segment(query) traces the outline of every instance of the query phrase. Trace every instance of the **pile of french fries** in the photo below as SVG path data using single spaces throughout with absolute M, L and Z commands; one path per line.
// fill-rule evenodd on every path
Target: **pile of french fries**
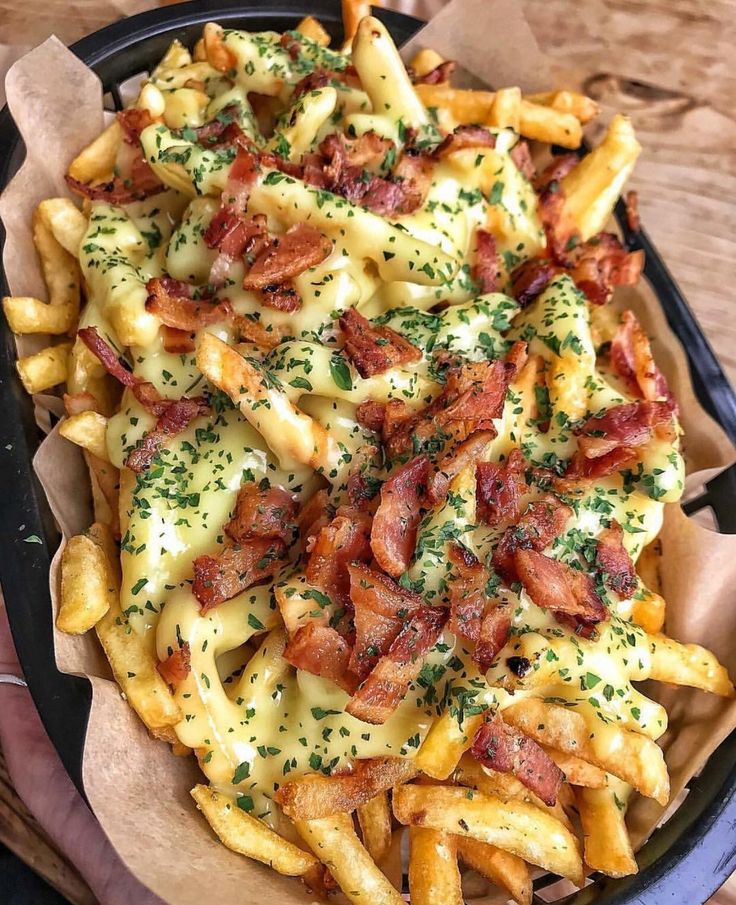
M 503 702 L 502 718 L 542 746 L 566 777 L 556 805 L 547 806 L 512 775 L 481 766 L 468 751 L 486 714 L 473 712 L 460 720 L 447 709 L 434 722 L 412 758 L 372 758 L 336 775 L 309 774 L 290 779 L 278 790 L 279 820 L 272 826 L 237 805 L 232 788 L 198 784 L 190 793 L 210 826 L 226 846 L 287 876 L 301 878 L 316 896 L 338 887 L 357 905 L 399 905 L 402 901 L 402 870 L 396 856 L 405 827 L 409 838 L 408 882 L 412 905 L 462 905 L 465 868 L 476 872 L 521 905 L 532 902 L 532 869 L 541 868 L 581 886 L 590 870 L 621 878 L 638 870 L 624 819 L 632 789 L 666 805 L 670 788 L 662 752 L 651 737 L 611 724 L 595 733 L 583 714 L 536 695 L 528 684 Z M 175 732 L 182 719 L 182 707 L 157 668 L 158 661 L 147 640 L 133 628 L 120 603 L 119 505 L 135 477 L 111 464 L 107 443 L 108 420 L 117 409 L 120 392 L 75 332 L 84 318 L 84 288 L 78 260 L 80 243 L 88 227 L 88 211 L 65 197 L 41 202 L 33 219 L 33 235 L 48 293 L 47 300 L 18 296 L 2 299 L 5 316 L 16 334 L 43 334 L 55 339 L 46 349 L 18 360 L 17 369 L 24 386 L 32 395 L 66 384 L 67 414 L 59 433 L 82 449 L 89 469 L 96 520 L 85 533 L 68 539 L 62 556 L 58 629 L 76 635 L 95 629 L 125 698 L 154 736 L 170 742 L 178 754 L 190 753 Z M 525 96 L 515 87 L 491 91 L 457 90 L 445 82 L 418 84 L 411 101 L 433 112 L 445 132 L 467 123 L 512 130 L 529 139 L 574 149 L 580 147 L 583 126 L 599 112 L 594 100 L 568 90 Z M 602 229 L 640 150 L 626 119 L 616 118 L 603 143 L 566 178 L 565 201 L 583 239 Z M 705 650 L 661 636 L 664 606 L 656 580 L 656 552 L 649 547 L 638 564 L 648 586 L 636 603 L 635 621 L 650 632 L 651 678 L 731 696 L 734 690 L 724 668 Z M 217 27 L 208 27 L 192 58 L 180 45 L 172 45 L 164 62 L 191 94 L 188 102 L 199 103 L 197 72 L 207 65 L 221 72 L 223 48 Z M 210 379 L 235 397 L 260 392 L 242 371 L 242 358 L 209 336 L 203 341 L 198 362 Z M 69 175 L 86 183 L 110 178 L 123 137 L 116 122 L 71 163 Z M 343 0 L 346 51 L 365 52 L 353 41 L 370 9 L 362 0 Z M 285 635 L 275 614 L 263 642 L 277 671 L 291 669 L 280 657 Z M 137 104 L 162 117 L 167 109 L 162 93 L 147 83 Z M 422 50 L 411 63 L 420 78 L 445 62 L 432 50 Z M 296 30 L 323 47 L 331 37 L 311 15 Z M 122 342 L 139 328 L 135 312 L 120 310 L 114 321 Z M 236 358 L 232 388 L 224 385 L 229 356 Z M 273 421 L 274 435 L 284 427 Z

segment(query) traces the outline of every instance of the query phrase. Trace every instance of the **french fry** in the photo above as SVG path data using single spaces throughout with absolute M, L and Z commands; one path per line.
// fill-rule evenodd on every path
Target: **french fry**
M 572 754 L 555 749 L 548 746 L 542 745 L 543 749 L 563 772 L 568 783 L 584 787 L 596 789 L 606 787 L 606 774 L 604 770 Z
M 301 20 L 296 27 L 296 31 L 323 47 L 329 46 L 331 39 L 329 34 L 315 17 L 308 15 Z
M 293 819 L 317 819 L 339 813 L 349 813 L 374 798 L 377 794 L 414 777 L 418 771 L 412 760 L 397 758 L 375 758 L 356 761 L 353 772 L 326 776 L 318 774 L 310 774 L 282 785 L 275 794 L 275 799 L 287 816 Z
M 409 826 L 409 863 L 408 878 L 412 905 L 463 905 L 460 873 L 457 862 L 457 845 L 458 837 L 444 831 L 415 826 Z
M 632 170 L 641 150 L 630 121 L 627 117 L 617 114 L 613 119 L 602 142 L 577 164 L 561 181 L 564 200 L 564 215 L 572 220 L 584 242 L 604 229 L 622 189 Z
M 434 50 L 430 48 L 423 48 L 415 54 L 410 63 L 410 67 L 418 77 L 422 77 L 433 71 L 445 61 L 444 57 Z
M 446 709 L 440 717 L 434 721 L 421 746 L 414 761 L 418 769 L 435 779 L 446 779 L 455 768 L 463 754 L 472 744 L 474 737 L 484 720 L 484 714 L 476 714 L 467 717 L 462 724 Z
M 203 784 L 198 784 L 189 792 L 215 833 L 227 848 L 268 865 L 281 874 L 286 876 L 301 877 L 311 889 L 321 888 L 323 871 L 318 859 L 282 837 L 260 820 L 237 807 L 230 798 Z
M 364 845 L 375 862 L 380 863 L 388 853 L 391 846 L 392 836 L 391 814 L 387 794 L 384 790 L 368 801 L 358 806 L 356 811 Z
M 216 23 L 210 22 L 205 25 L 203 34 L 204 48 L 207 60 L 212 67 L 220 72 L 227 72 L 235 68 L 237 64 L 237 58 L 231 49 L 227 47 L 224 41 L 224 32 L 221 26 Z
M 106 439 L 107 433 L 107 419 L 102 415 L 93 411 L 84 411 L 66 418 L 59 426 L 59 433 L 66 439 L 81 447 L 105 462 L 109 462 Z
M 357 32 L 361 20 L 371 15 L 371 3 L 367 0 L 341 0 L 341 8 L 344 38 L 343 45 L 343 49 L 349 49 Z M 381 5 L 381 0 L 376 0 L 375 6 Z
M 569 113 L 560 112 L 552 108 L 532 103 L 522 98 L 519 113 L 519 130 L 521 134 L 528 138 L 559 145 L 566 148 L 575 149 L 579 147 L 582 141 L 582 128 L 579 120 Z
M 652 739 L 638 733 L 622 729 L 615 725 L 595 721 L 595 725 L 589 726 L 581 713 L 534 698 L 529 698 L 512 705 L 503 711 L 504 719 L 538 742 L 589 761 L 627 782 L 644 795 L 665 805 L 669 798 L 669 779 L 662 751 Z
M 592 868 L 612 877 L 621 877 L 637 873 L 638 869 L 625 822 L 626 804 L 630 787 L 613 777 L 609 777 L 611 783 L 605 788 L 596 789 L 586 788 L 574 788 L 575 799 L 583 830 L 585 862 Z
M 633 601 L 631 615 L 631 620 L 650 634 L 655 634 L 661 631 L 664 625 L 666 613 L 666 602 L 661 595 L 645 587 L 640 586 Z
M 62 305 L 52 305 L 32 297 L 4 297 L 2 303 L 5 316 L 12 331 L 17 334 L 43 334 L 58 335 L 67 333 L 72 329 L 75 319 L 75 313 L 73 308 Z
M 279 142 L 285 141 L 288 151 L 287 159 L 296 163 L 311 147 L 321 128 L 333 113 L 337 103 L 337 92 L 332 86 L 325 87 L 309 92 L 301 99 L 300 103 L 284 128 L 276 132 L 268 145 L 269 149 L 276 151 Z
M 636 561 L 636 570 L 647 589 L 657 594 L 661 594 L 662 588 L 662 584 L 660 571 L 662 554 L 662 545 L 660 539 L 656 539 L 643 548 Z
M 529 869 L 525 861 L 515 855 L 469 837 L 457 837 L 457 853 L 461 861 L 510 895 L 518 905 L 531 905 L 533 889 Z
M 108 417 L 113 414 L 121 394 L 120 385 L 110 377 L 95 356 L 88 348 L 82 340 L 77 337 L 74 341 L 69 358 L 67 382 L 68 393 L 74 395 L 86 393 L 90 394 L 95 400 L 95 410 Z
M 393 804 L 394 815 L 402 824 L 427 827 L 473 838 L 498 847 L 543 868 L 566 877 L 581 886 L 584 878 L 576 840 L 569 830 L 548 813 L 523 801 L 504 802 L 499 798 L 457 787 L 422 785 L 403 785 L 394 789 Z
M 60 607 L 56 622 L 57 629 L 68 634 L 81 634 L 93 627 L 108 611 L 115 594 L 114 580 L 104 548 L 94 539 L 94 535 L 84 534 L 69 538 L 62 554 L 61 571 Z
M 521 96 L 521 90 L 517 87 L 496 90 L 490 114 L 490 123 L 500 129 L 510 128 L 517 132 L 520 132 Z
M 68 169 L 68 175 L 81 182 L 90 183 L 101 181 L 111 176 L 122 140 L 122 130 L 116 119 L 73 160 Z
M 357 836 L 351 815 L 346 814 L 336 814 L 332 816 L 314 820 L 295 820 L 296 829 L 322 863 L 326 866 L 350 902 L 360 905 L 403 905 L 403 899 L 375 864 Z
M 447 109 L 458 124 L 481 124 L 488 123 L 491 113 L 495 96 L 493 92 L 451 88 L 445 85 L 418 84 L 413 88 L 425 107 L 435 107 Z
M 600 110 L 599 105 L 591 98 L 578 92 L 563 90 L 531 94 L 525 96 L 526 100 L 532 103 L 550 107 L 558 112 L 571 114 L 583 124 L 588 122 L 599 114 Z
M 162 70 L 180 68 L 191 64 L 192 58 L 188 50 L 178 39 L 174 39 L 168 47 L 166 52 L 156 67 L 151 74 L 151 77 L 155 79 Z
M 29 394 L 40 393 L 66 381 L 69 355 L 71 343 L 64 343 L 41 350 L 35 354 L 17 359 L 16 368 L 24 387 Z
M 650 639 L 652 656 L 650 678 L 658 681 L 697 688 L 724 697 L 733 698 L 736 692 L 725 667 L 720 663 L 712 652 L 696 644 L 682 644 L 663 635 L 655 635 Z
M 78 258 L 80 246 L 88 225 L 87 218 L 70 198 L 50 198 L 41 202 L 38 207 L 38 215 L 51 232 L 55 240 L 66 252 L 74 257 Z

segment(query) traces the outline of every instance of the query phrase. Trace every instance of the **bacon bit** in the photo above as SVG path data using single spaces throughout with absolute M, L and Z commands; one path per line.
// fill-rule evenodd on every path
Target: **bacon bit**
M 292 98 L 292 102 L 294 102 L 303 95 L 330 85 L 335 76 L 334 71 L 328 70 L 318 67 L 295 84 Z
M 422 354 L 420 350 L 396 331 L 387 326 L 374 325 L 354 308 L 349 308 L 339 317 L 339 325 L 343 335 L 346 353 L 362 377 L 366 378 L 381 374 L 390 369 L 421 360 Z
M 448 83 L 456 67 L 456 62 L 452 60 L 446 60 L 439 64 L 433 69 L 421 76 L 417 75 L 412 69 L 408 70 L 411 80 L 415 85 L 419 84 L 438 85 Z
M 473 655 L 473 659 L 482 671 L 486 671 L 491 665 L 508 640 L 511 628 L 512 616 L 510 604 L 504 600 L 491 600 L 486 606 L 481 622 L 479 637 Z
M 144 471 L 149 467 L 153 458 L 171 437 L 180 433 L 185 430 L 194 418 L 209 411 L 209 407 L 201 400 L 184 397 L 178 400 L 166 400 L 163 410 L 159 416 L 154 429 L 145 434 L 141 441 L 129 453 L 125 463 L 128 468 L 137 473 Z
M 420 208 L 423 203 L 431 184 L 434 170 L 434 164 L 430 155 L 407 148 L 401 156 L 393 171 L 393 179 L 399 182 L 403 195 L 403 199 L 397 212 L 403 214 L 409 214 Z
M 311 621 L 299 628 L 289 640 L 282 655 L 284 659 L 298 669 L 331 680 L 350 693 L 354 690 L 357 684 L 357 678 L 350 673 L 349 668 L 351 653 L 350 644 L 333 628 Z
M 234 51 L 225 44 L 223 34 L 223 29 L 219 26 L 210 23 L 212 27 L 208 25 L 204 31 L 204 42 L 206 57 L 210 65 L 219 72 L 226 73 L 236 68 L 238 60 Z
M 549 259 L 539 257 L 530 259 L 517 267 L 511 274 L 511 294 L 518 302 L 521 308 L 527 308 L 544 291 L 548 284 L 561 269 Z
M 283 336 L 281 329 L 273 325 L 264 326 L 251 316 L 235 316 L 233 320 L 234 327 L 240 339 L 258 346 L 262 351 L 269 351 L 275 348 L 281 343 Z
M 297 502 L 291 494 L 279 487 L 270 487 L 262 488 L 254 482 L 247 482 L 240 487 L 232 520 L 224 526 L 225 533 L 236 543 L 242 544 L 252 537 L 279 539 L 288 544 L 293 540 L 296 524 Z
M 506 529 L 493 554 L 493 566 L 505 580 L 510 583 L 517 580 L 515 565 L 515 553 L 519 550 L 527 550 L 542 551 L 558 536 L 562 533 L 568 520 L 572 514 L 572 510 L 557 497 L 547 493 L 541 500 L 530 503 L 516 525 Z
M 166 326 L 188 333 L 192 333 L 209 324 L 229 320 L 233 313 L 229 301 L 222 299 L 217 302 L 202 299 L 197 301 L 192 298 L 195 287 L 190 284 L 167 277 L 153 277 L 146 285 L 148 296 L 145 304 L 146 310 L 156 315 Z
M 383 428 L 387 404 L 372 400 L 368 400 L 357 405 L 356 415 L 356 419 L 361 426 L 376 433 L 380 433 Z
M 341 507 L 333 520 L 316 534 L 306 569 L 306 578 L 309 583 L 319 588 L 342 605 L 350 600 L 350 579 L 347 566 L 354 561 L 367 562 L 371 557 L 370 537 L 371 531 L 371 517 L 366 513 L 351 507 Z
M 208 555 L 199 556 L 194 561 L 194 578 L 192 590 L 200 605 L 200 613 L 205 613 L 219 604 L 236 596 L 258 582 L 273 576 L 280 567 L 286 552 L 286 548 L 283 542 L 266 538 L 253 538 L 244 545 L 226 548 L 214 556 Z
M 132 387 L 140 380 L 130 371 L 124 365 L 113 349 L 99 334 L 96 327 L 79 328 L 78 336 L 98 359 L 108 373 L 125 386 Z
M 449 589 L 450 614 L 447 627 L 455 635 L 473 643 L 477 642 L 480 636 L 480 630 L 483 612 L 487 601 L 485 590 L 489 576 L 487 570 L 469 550 L 460 544 L 452 544 L 449 548 L 448 555 L 456 573 L 448 583 Z
M 195 338 L 193 333 L 162 325 L 161 330 L 161 335 L 164 348 L 166 352 L 177 354 L 182 354 L 194 351 L 195 347 Z
M 559 182 L 572 171 L 579 161 L 577 154 L 572 153 L 555 156 L 552 161 L 542 172 L 534 182 L 534 187 L 538 193 L 550 189 L 555 193 L 559 187 Z
M 446 136 L 433 152 L 433 157 L 442 158 L 453 152 L 473 148 L 495 148 L 497 138 L 486 127 L 474 125 L 460 125 L 451 133 Z
M 604 584 L 611 590 L 617 593 L 624 599 L 630 598 L 634 593 L 638 584 L 638 579 L 634 564 L 623 543 L 623 528 L 616 520 L 612 520 L 610 527 L 603 530 L 597 539 L 596 558 L 596 565 L 602 571 Z
M 512 345 L 504 359 L 515 368 L 515 375 L 518 375 L 526 365 L 529 358 L 527 341 L 517 340 Z
M 512 774 L 543 801 L 548 807 L 555 805 L 561 785 L 564 780 L 564 774 L 544 750 L 534 741 L 515 728 L 505 723 L 499 714 L 494 714 L 493 718 L 485 722 L 477 732 L 471 750 L 472 755 L 483 765 L 499 772 Z
M 446 453 L 437 464 L 436 470 L 431 476 L 428 483 L 427 494 L 429 501 L 435 505 L 444 501 L 447 496 L 451 482 L 465 467 L 476 462 L 494 437 L 494 432 L 488 431 L 478 431 Z
M 346 712 L 367 723 L 383 724 L 395 710 L 408 691 L 409 684 L 417 678 L 421 670 L 423 658 L 436 643 L 448 618 L 447 610 L 438 607 L 422 605 L 416 608 L 391 645 L 387 653 L 382 657 L 346 706 Z
M 63 401 L 66 414 L 70 416 L 82 413 L 88 411 L 99 411 L 99 405 L 93 394 L 87 391 L 83 391 L 69 394 L 63 393 Z
M 94 200 L 104 201 L 116 205 L 123 205 L 143 200 L 164 190 L 166 186 L 160 182 L 146 162 L 141 160 L 139 164 L 134 162 L 130 177 L 126 179 L 120 176 L 116 176 L 108 182 L 92 185 L 77 180 L 66 174 L 65 179 L 71 190 L 84 197 Z
M 272 240 L 270 244 L 259 253 L 243 281 L 243 288 L 253 290 L 261 290 L 269 288 L 275 284 L 282 284 L 287 281 L 322 262 L 332 252 L 333 242 L 313 227 L 305 223 L 299 223 L 292 227 L 284 234 Z
M 228 206 L 223 206 L 213 218 L 203 236 L 203 240 L 209 248 L 216 249 L 232 261 L 246 253 L 256 255 L 264 248 L 268 239 L 267 220 L 265 214 L 258 214 L 244 220 L 235 210 Z
M 515 570 L 526 591 L 534 603 L 539 607 L 574 618 L 584 624 L 595 624 L 609 619 L 609 613 L 597 593 L 593 581 L 589 575 L 531 549 L 517 549 L 513 555 Z
M 381 461 L 380 451 L 377 445 L 366 444 L 360 447 L 354 455 L 347 481 L 347 493 L 351 504 L 359 509 L 374 509 L 372 502 L 377 496 L 380 483 L 369 472 L 375 471 Z
M 334 133 L 326 137 L 321 144 L 319 150 L 327 158 L 328 162 L 325 167 L 325 176 L 332 182 L 339 182 L 346 167 L 353 167 L 371 170 L 375 169 L 381 165 L 385 159 L 387 154 L 396 147 L 392 140 L 382 137 L 372 129 L 354 139 L 349 139 L 341 133 Z
M 350 578 L 350 596 L 354 610 L 355 641 L 349 668 L 362 681 L 368 676 L 380 658 L 386 654 L 399 633 L 405 620 L 422 605 L 422 598 L 415 594 L 402 588 L 382 573 L 363 565 L 353 564 L 348 567 Z
M 281 35 L 279 43 L 285 49 L 292 60 L 297 60 L 302 50 L 301 42 L 292 34 L 286 32 Z
M 189 642 L 184 641 L 179 648 L 172 653 L 167 659 L 159 663 L 157 667 L 158 671 L 163 678 L 170 686 L 175 687 L 186 678 L 191 670 L 191 654 Z
M 476 498 L 477 516 L 479 520 L 493 527 L 505 523 L 515 523 L 520 515 L 520 496 L 529 490 L 525 480 L 525 461 L 520 448 L 513 448 L 504 463 L 480 462 L 476 468 Z
M 623 379 L 629 392 L 650 401 L 661 399 L 672 401 L 672 395 L 668 387 L 666 379 L 656 365 L 649 340 L 634 314 L 628 310 L 623 313 L 621 322 L 611 344 L 610 353 L 610 362 L 615 373 Z
M 566 268 L 578 287 L 592 303 L 602 305 L 609 301 L 615 286 L 622 285 L 634 285 L 638 282 L 644 263 L 644 254 L 641 250 L 627 253 L 617 238 L 612 234 L 603 232 L 584 243 L 578 243 L 566 257 Z M 558 253 L 562 261 L 564 253 Z
M 496 292 L 498 286 L 499 270 L 495 239 L 491 233 L 479 227 L 476 231 L 476 258 L 471 270 L 472 279 L 479 287 L 481 294 Z
M 509 156 L 519 171 L 527 180 L 531 182 L 535 179 L 536 171 L 532 158 L 528 143 L 520 139 L 511 151 Z
M 289 281 L 281 284 L 274 284 L 266 286 L 260 293 L 260 300 L 263 305 L 270 308 L 288 313 L 292 313 L 300 309 L 302 304 L 302 300 L 293 284 Z
M 658 427 L 671 424 L 675 411 L 674 402 L 668 401 L 647 401 L 622 404 L 608 409 L 602 416 L 589 418 L 579 430 L 578 447 L 585 457 L 591 459 L 601 457 L 621 447 L 634 448 L 645 445 Z
M 396 470 L 381 488 L 380 502 L 373 521 L 370 544 L 377 562 L 384 571 L 393 577 L 397 577 L 407 570 L 413 556 L 416 543 L 416 534 L 421 517 L 421 508 L 425 498 L 426 486 L 429 475 L 430 463 L 426 456 L 418 456 Z
M 631 190 L 626 193 L 625 200 L 626 217 L 629 230 L 633 232 L 638 232 L 641 228 L 640 216 L 638 206 L 638 192 Z
M 558 480 L 556 484 L 563 493 L 569 490 L 571 485 L 576 486 L 577 478 L 586 481 L 605 477 L 632 465 L 638 459 L 638 452 L 635 448 L 621 447 L 596 458 L 591 459 L 587 458 L 580 452 L 575 453 L 562 479 Z
M 131 145 L 138 146 L 140 141 L 140 137 L 143 130 L 153 123 L 154 121 L 148 109 L 131 107 L 117 112 L 116 116 L 123 133 L 123 138 L 125 142 Z

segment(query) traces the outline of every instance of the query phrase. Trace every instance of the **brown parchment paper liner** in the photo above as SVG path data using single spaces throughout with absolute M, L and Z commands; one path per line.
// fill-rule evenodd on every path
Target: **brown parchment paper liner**
M 94 691 L 84 757 L 84 782 L 89 801 L 103 828 L 130 870 L 170 905 L 261 903 L 301 903 L 310 900 L 300 885 L 229 851 L 216 841 L 187 793 L 201 776 L 193 759 L 174 758 L 166 744 L 152 740 L 120 695 L 92 632 L 78 639 L 56 633 L 56 660 L 61 671 L 89 676 Z M 25 163 L 0 200 L 0 213 L 7 232 L 3 263 L 12 293 L 44 297 L 44 288 L 31 237 L 31 216 L 39 200 L 66 192 L 63 175 L 69 160 L 102 129 L 102 93 L 97 77 L 52 37 L 18 61 L 7 75 L 7 101 L 28 149 Z M 662 535 L 664 592 L 668 602 L 668 633 L 675 638 L 707 645 L 736 673 L 736 538 L 720 536 L 687 520 L 677 505 L 668 506 Z M 412 50 L 431 45 L 447 56 L 462 60 L 466 71 L 490 84 L 521 84 L 526 91 L 553 87 L 546 77 L 547 67 L 516 4 L 508 0 L 452 0 L 411 43 Z M 632 307 L 654 340 L 657 359 L 679 401 L 687 439 L 686 453 L 690 472 L 722 468 L 733 460 L 733 449 L 725 434 L 696 402 L 685 357 L 648 285 L 618 293 L 617 306 Z M 736 704 L 695 691 L 654 686 L 653 692 L 669 709 L 670 727 L 663 741 L 676 794 L 736 725 Z M 53 430 L 40 447 L 33 463 L 65 538 L 84 529 L 91 521 L 87 474 L 80 452 Z M 637 844 L 643 841 L 661 818 L 661 807 L 640 799 L 631 808 L 631 825 Z M 57 599 L 58 553 L 50 574 L 53 606 Z M 37 400 L 42 414 L 59 407 L 56 399 Z

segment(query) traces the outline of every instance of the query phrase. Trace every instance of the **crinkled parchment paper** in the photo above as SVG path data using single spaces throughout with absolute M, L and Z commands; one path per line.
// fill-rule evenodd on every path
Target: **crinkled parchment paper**
M 92 633 L 79 638 L 56 634 L 56 657 L 61 670 L 89 676 L 93 689 L 93 702 L 85 748 L 84 781 L 91 806 L 124 862 L 141 881 L 172 905 L 198 905 L 205 900 L 222 904 L 278 902 L 283 905 L 308 901 L 300 885 L 225 849 L 217 842 L 187 793 L 199 776 L 194 759 L 173 758 L 167 745 L 153 740 L 122 699 Z M 66 192 L 63 174 L 71 158 L 100 131 L 103 123 L 100 82 L 54 37 L 17 61 L 6 77 L 8 103 L 27 147 L 26 161 L 0 201 L 0 213 L 8 233 L 3 260 L 11 290 L 18 295 L 43 295 L 43 285 L 31 237 L 31 215 L 41 199 Z M 672 637 L 709 646 L 736 674 L 736 538 L 720 536 L 686 519 L 677 505 L 669 505 L 662 534 L 664 593 L 668 603 L 667 630 Z M 448 57 L 462 60 L 465 70 L 491 84 L 520 84 L 528 91 L 550 87 L 546 65 L 516 4 L 508 0 L 452 0 L 412 42 L 413 49 L 431 45 Z M 633 308 L 654 340 L 656 357 L 680 403 L 689 470 L 719 469 L 733 461 L 733 450 L 726 436 L 695 400 L 683 351 L 670 330 L 651 290 L 645 284 L 635 290 L 619 291 L 617 303 Z M 736 704 L 695 691 L 657 686 L 656 693 L 670 713 L 670 728 L 663 740 L 675 795 L 736 725 Z M 91 508 L 82 489 L 89 486 L 80 451 L 52 431 L 37 453 L 34 463 L 64 536 L 83 530 L 91 520 Z M 631 823 L 637 841 L 642 842 L 661 818 L 662 808 L 642 799 L 632 808 Z M 57 555 L 51 575 L 53 600 L 56 606 Z

